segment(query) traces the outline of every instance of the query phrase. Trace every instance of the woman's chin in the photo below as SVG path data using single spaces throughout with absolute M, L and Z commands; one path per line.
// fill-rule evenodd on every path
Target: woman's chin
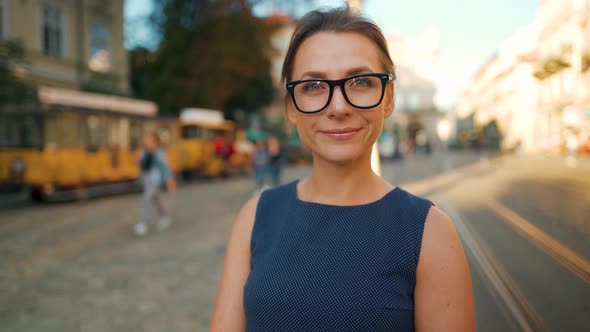
M 362 153 L 359 151 L 354 151 L 349 148 L 347 149 L 340 149 L 336 148 L 329 151 L 323 151 L 317 154 L 316 158 L 320 157 L 319 158 L 327 162 L 339 165 L 345 165 L 357 161 L 362 158 Z

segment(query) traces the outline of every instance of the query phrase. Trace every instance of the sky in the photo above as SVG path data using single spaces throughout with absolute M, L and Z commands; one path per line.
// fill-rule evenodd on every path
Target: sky
M 485 61 L 492 56 L 499 46 L 519 28 L 531 24 L 534 20 L 537 0 L 395 0 L 365 0 L 363 11 L 366 15 L 376 21 L 385 33 L 398 32 L 406 40 L 418 38 L 428 29 L 434 29 L 438 32 L 439 42 L 439 58 L 436 82 L 438 95 L 437 103 L 444 108 L 449 108 Z M 125 0 L 125 15 L 127 22 L 132 22 L 137 18 L 147 15 L 151 10 L 151 0 Z M 126 32 L 126 46 L 130 47 L 137 44 L 153 44 L 149 29 L 132 23 Z M 315 1 L 327 6 L 336 6 L 344 2 L 341 0 Z M 257 8 L 257 14 L 263 15 L 268 8 Z

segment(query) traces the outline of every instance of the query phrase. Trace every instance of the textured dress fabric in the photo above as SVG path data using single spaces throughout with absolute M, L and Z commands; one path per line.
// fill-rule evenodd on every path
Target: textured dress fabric
M 432 203 L 425 199 L 413 195 L 397 187 L 380 199 L 369 204 L 349 206 L 338 206 L 302 201 L 296 196 L 297 181 L 265 191 L 259 199 L 251 241 L 251 270 L 244 288 L 244 303 L 247 331 L 414 331 L 414 292 L 416 280 L 416 272 L 425 220 Z

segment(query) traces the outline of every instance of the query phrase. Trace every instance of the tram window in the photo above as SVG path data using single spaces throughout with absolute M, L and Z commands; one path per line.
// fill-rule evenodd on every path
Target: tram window
M 140 122 L 136 121 L 131 121 L 130 128 L 130 142 L 129 142 L 131 150 L 135 150 L 141 146 L 142 140 L 141 142 L 142 136 L 142 126 Z
M 200 138 L 203 134 L 203 128 L 196 126 L 183 126 L 182 129 L 182 138 L 189 139 L 196 138 Z
M 21 126 L 20 117 L 14 116 L 10 116 L 12 117 L 7 117 L 6 126 L 6 147 L 21 147 L 20 137 L 20 133 L 22 125 Z
M 90 150 L 96 150 L 101 147 L 105 146 L 105 141 L 106 137 L 105 129 L 104 127 L 105 123 L 104 119 L 99 117 L 95 115 L 92 115 L 87 118 L 88 141 L 88 145 L 87 145 Z
M 6 130 L 6 120 L 4 115 L 0 114 L 0 147 L 3 147 L 7 144 L 5 136 Z
M 8 147 L 9 145 L 9 134 L 8 129 L 9 131 L 8 121 L 5 115 L 0 114 L 0 147 Z
M 14 117 L 4 116 L 0 115 L 0 147 L 15 147 L 19 146 L 19 136 L 20 126 L 15 120 L 18 118 L 13 116 Z
M 87 147 L 89 134 L 88 132 L 87 121 L 87 116 L 82 114 L 81 114 L 77 121 L 78 133 L 79 146 L 82 147 Z
M 0 147 L 40 147 L 42 142 L 41 128 L 38 117 L 30 115 L 28 116 L 0 116 Z
M 23 117 L 22 122 L 21 134 L 23 147 L 40 147 L 42 144 L 42 135 L 40 123 L 39 118 L 35 116 L 30 115 Z
M 44 139 L 45 141 L 47 146 L 55 146 L 57 145 L 59 141 L 58 128 L 57 122 L 55 116 L 46 116 L 44 119 L 44 132 L 45 136 Z
M 107 118 L 106 120 L 107 142 L 107 146 L 111 149 L 119 149 L 122 145 L 120 141 L 122 127 L 120 118 Z
M 80 138 L 79 121 L 78 122 L 79 117 L 75 114 L 62 113 L 57 116 L 57 134 L 58 138 L 57 140 L 58 146 L 63 147 L 73 147 L 80 146 L 81 142 Z
M 126 117 L 120 119 L 120 123 L 119 142 L 119 147 L 124 150 L 129 150 L 130 125 L 130 119 Z
M 100 139 L 99 138 L 99 120 L 97 116 L 92 115 L 87 118 L 88 141 L 88 147 L 92 149 L 98 148 Z

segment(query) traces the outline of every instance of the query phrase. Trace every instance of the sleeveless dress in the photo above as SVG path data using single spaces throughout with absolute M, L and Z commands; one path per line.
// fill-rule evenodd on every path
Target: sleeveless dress
M 244 303 L 247 331 L 373 331 L 414 331 L 414 292 L 416 281 L 416 272 L 425 220 L 432 203 L 425 199 L 413 195 L 397 187 L 380 199 L 369 204 L 349 206 L 338 206 L 302 201 L 296 196 L 297 181 L 265 191 L 259 199 L 251 241 L 251 271 L 244 287 Z

